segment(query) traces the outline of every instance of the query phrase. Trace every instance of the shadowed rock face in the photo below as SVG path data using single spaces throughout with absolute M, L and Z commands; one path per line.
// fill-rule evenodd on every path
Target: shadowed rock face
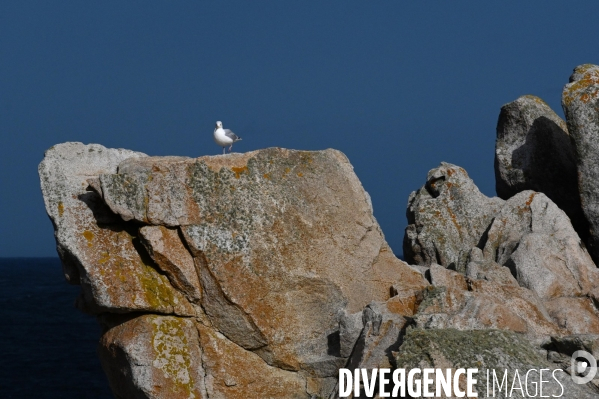
M 589 224 L 590 234 L 588 241 L 589 250 L 596 264 L 599 260 L 599 164 L 598 160 L 599 152 L 599 66 L 588 64 L 576 67 L 570 79 L 570 83 L 565 85 L 562 95 L 562 105 L 566 118 L 568 127 L 574 146 L 576 158 L 581 205 Z
M 99 354 L 117 397 L 243 398 L 328 396 L 334 388 L 338 368 L 346 364 L 361 333 L 362 324 L 354 324 L 342 345 L 341 332 L 344 314 L 359 314 L 367 304 L 388 302 L 393 314 L 384 328 L 391 333 L 382 342 L 368 333 L 370 364 L 389 361 L 389 347 L 398 343 L 394 335 L 405 328 L 404 316 L 415 313 L 418 292 L 428 285 L 424 277 L 392 254 L 372 213 L 371 202 L 344 155 L 334 150 L 311 152 L 271 149 L 247 153 L 194 159 L 178 157 L 147 157 L 142 154 L 70 142 L 50 149 L 40 167 L 44 197 L 56 230 L 58 246 L 69 279 L 82 285 L 81 308 L 99 316 L 105 329 Z M 90 169 L 94 162 L 104 166 Z
M 495 171 L 497 196 L 506 200 L 522 191 L 531 190 L 544 193 L 569 216 L 578 234 L 586 241 L 588 234 L 588 224 L 581 208 L 574 146 L 568 133 L 565 122 L 555 114 L 545 102 L 538 97 L 527 95 L 505 105 L 501 109 L 497 126 L 497 137 L 495 151 Z

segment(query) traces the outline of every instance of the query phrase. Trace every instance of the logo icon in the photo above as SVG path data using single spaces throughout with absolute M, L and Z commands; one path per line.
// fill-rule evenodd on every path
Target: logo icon
M 579 350 L 574 352 L 571 358 L 571 364 L 570 373 L 573 381 L 577 384 L 585 384 L 589 382 L 596 376 L 597 372 L 597 362 L 595 358 L 589 353 L 583 350 Z M 589 374 L 583 375 L 586 371 Z

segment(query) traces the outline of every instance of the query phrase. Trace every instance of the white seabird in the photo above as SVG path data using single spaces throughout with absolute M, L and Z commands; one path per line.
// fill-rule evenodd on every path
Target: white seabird
M 226 152 L 226 147 L 229 146 L 229 152 L 231 152 L 233 143 L 241 140 L 241 138 L 239 137 L 229 129 L 223 129 L 222 121 L 217 121 L 213 136 L 215 141 L 218 145 L 223 147 L 223 154 L 227 153 Z

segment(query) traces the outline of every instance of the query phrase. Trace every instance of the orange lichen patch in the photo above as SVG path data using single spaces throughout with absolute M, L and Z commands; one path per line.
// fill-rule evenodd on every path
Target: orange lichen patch
M 106 251 L 101 253 L 101 257 L 98 259 L 98 263 L 103 264 L 110 260 L 110 256 L 109 252 Z
M 447 172 L 447 176 L 450 177 L 454 174 L 454 171 L 452 169 L 448 169 Z
M 581 102 L 586 103 L 591 100 L 597 98 L 597 91 L 590 93 L 584 92 L 588 87 L 599 84 L 599 73 L 594 69 L 592 65 L 585 65 L 576 69 L 576 72 L 583 74 L 582 78 L 566 86 L 564 90 L 563 99 L 565 105 L 570 106 L 573 101 L 578 97 Z
M 449 213 L 453 223 L 454 224 L 459 235 L 462 236 L 462 229 L 457 220 L 457 218 L 455 214 L 452 210 L 451 207 L 447 207 Z
M 397 314 L 404 316 L 413 316 L 416 312 L 418 307 L 419 301 L 416 295 L 405 295 L 403 296 L 397 296 L 393 297 L 386 302 L 387 309 L 391 312 Z
M 235 174 L 235 178 L 238 179 L 240 178 L 241 173 L 247 172 L 248 170 L 248 168 L 246 164 L 245 166 L 241 167 L 232 167 L 231 169 Z
M 310 152 L 306 151 L 302 151 L 300 154 L 300 158 L 302 162 L 312 163 L 313 161 L 313 154 Z
M 228 168 L 235 167 L 240 168 L 247 165 L 248 161 L 259 153 L 259 149 L 258 151 L 254 151 L 245 153 L 232 153 L 225 156 L 220 155 L 216 156 L 205 156 L 197 158 L 195 162 L 204 162 L 208 168 L 214 172 L 219 172 L 223 167 Z
M 524 95 L 523 98 L 526 98 L 532 100 L 538 104 L 543 105 L 548 107 L 547 103 L 545 101 L 538 97 L 533 95 Z
M 299 172 L 297 174 L 298 177 L 302 177 L 303 175 L 303 173 Z
M 64 212 L 64 205 L 62 201 L 61 200 L 58 204 L 58 210 L 59 216 L 62 216 Z
M 264 178 L 270 180 L 270 175 L 269 173 L 265 173 L 263 176 Z
M 86 230 L 82 233 L 88 242 L 87 246 L 88 245 L 90 248 L 92 245 L 92 241 L 94 237 L 94 236 L 93 232 L 89 231 L 90 230 Z
M 532 193 L 534 194 L 531 194 L 529 198 L 526 202 L 526 205 L 529 206 L 530 206 L 536 194 L 537 193 Z

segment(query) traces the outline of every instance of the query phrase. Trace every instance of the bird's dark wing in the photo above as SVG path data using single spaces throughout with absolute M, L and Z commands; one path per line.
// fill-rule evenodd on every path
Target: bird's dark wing
M 239 137 L 234 133 L 230 130 L 228 129 L 224 129 L 225 135 L 233 140 L 234 142 L 237 141 L 241 140 L 241 138 Z

